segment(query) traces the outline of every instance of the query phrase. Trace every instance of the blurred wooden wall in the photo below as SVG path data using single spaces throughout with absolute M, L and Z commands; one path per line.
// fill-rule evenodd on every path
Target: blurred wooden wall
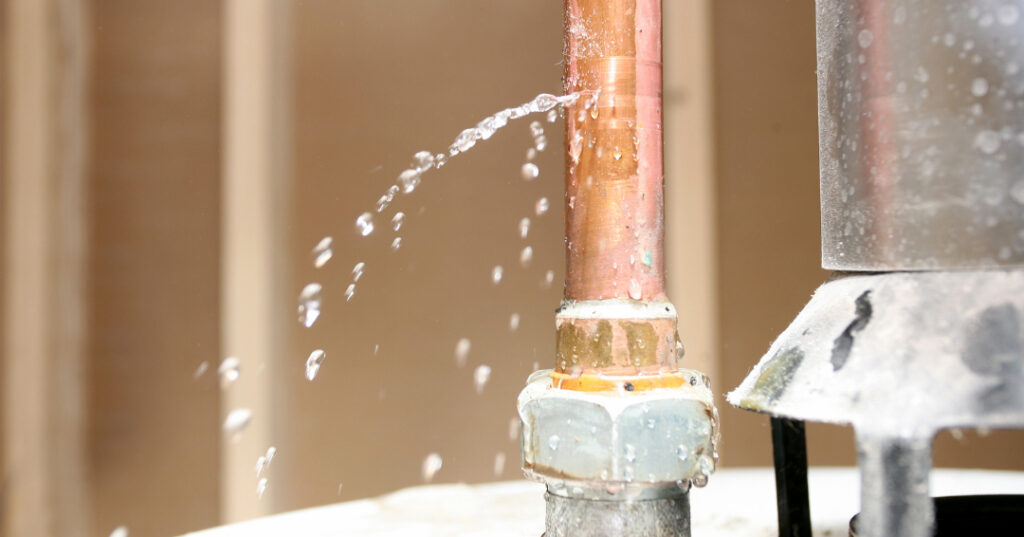
M 4 425 L 0 430 L 4 530 L 8 536 L 105 535 L 123 524 L 133 537 L 173 535 L 249 516 L 373 495 L 422 482 L 420 462 L 434 451 L 445 461 L 434 482 L 518 479 L 518 442 L 510 428 L 515 396 L 533 367 L 550 367 L 563 261 L 561 123 L 544 124 L 550 144 L 536 159 L 542 176 L 527 184 L 518 174 L 531 141 L 527 122 L 516 123 L 424 179 L 418 191 L 395 202 L 408 217 L 400 233 L 382 218 L 370 238 L 357 237 L 353 225 L 419 150 L 442 151 L 459 132 L 487 115 L 561 87 L 561 7 L 559 2 L 192 0 L 0 0 L 0 124 L 2 288 Z M 689 349 L 689 364 L 711 371 L 719 394 L 735 387 L 826 276 L 819 266 L 813 10 L 808 1 L 674 0 L 664 7 L 669 280 Z M 1021 433 L 994 433 L 988 437 L 940 438 L 935 449 L 937 465 L 980 465 L 1024 469 Z M 733 410 L 722 401 L 724 466 L 771 463 L 767 418 Z M 811 426 L 811 463 L 853 464 L 852 434 L 842 427 Z M 325 285 L 324 315 L 311 330 L 294 323 L 294 298 L 310 280 Z M 237 443 L 220 431 L 227 410 L 252 407 L 254 420 Z M 255 457 L 272 444 L 278 449 L 263 498 L 256 495 Z M 241 381 L 222 391 L 215 369 L 228 353 L 243 361 Z M 333 235 L 335 255 L 325 268 L 312 268 L 310 250 L 324 235 Z M 317 347 L 328 355 L 314 382 L 304 379 L 304 358 Z M 367 264 L 351 302 L 343 294 L 357 260 Z M 456 365 L 452 351 L 463 336 L 473 342 L 466 367 Z M 492 378 L 480 395 L 473 387 L 473 370 L 490 365 Z M 529 244 L 535 253 L 528 267 L 519 267 L 519 252 Z M 518 221 L 527 215 L 532 221 L 528 239 L 519 238 Z M 540 196 L 552 201 L 547 215 L 533 213 Z M 494 286 L 490 270 L 500 263 L 506 277 Z M 396 235 L 404 240 L 398 252 L 387 247 Z M 520 315 L 518 330 L 508 328 L 511 314 Z

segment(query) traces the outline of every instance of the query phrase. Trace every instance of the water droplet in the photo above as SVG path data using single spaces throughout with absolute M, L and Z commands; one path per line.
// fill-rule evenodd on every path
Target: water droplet
M 553 282 L 555 277 L 555 273 L 554 270 L 548 270 L 545 275 L 545 286 L 550 287 Z
M 218 369 L 218 375 L 220 379 L 221 388 L 225 388 L 240 378 L 240 362 L 237 357 L 229 356 L 223 360 Z
M 265 468 L 267 463 L 265 456 L 261 455 L 257 459 L 255 466 L 255 472 L 258 477 L 261 474 Z
M 358 282 L 362 276 L 364 272 L 365 266 L 365 262 L 357 262 L 352 271 L 353 277 L 353 282 Z
M 305 369 L 305 373 L 307 380 L 311 381 L 315 379 L 322 363 L 325 357 L 325 352 L 321 349 L 315 349 L 309 356 L 306 361 Z
M 684 445 L 680 444 L 677 448 L 677 456 L 680 461 L 687 461 L 689 454 L 689 449 Z
M 557 450 L 560 442 L 560 438 L 556 435 L 551 435 L 548 440 L 548 444 L 549 448 L 553 451 Z
M 477 394 L 482 394 L 484 388 L 489 380 L 491 373 L 491 368 L 486 365 L 480 365 L 475 369 L 473 377 L 474 377 L 474 386 Z
M 520 220 L 519 225 L 519 231 L 521 238 L 525 239 L 528 235 L 530 224 L 530 219 L 525 217 Z
M 368 236 L 373 232 L 374 226 L 372 214 L 368 212 L 364 212 L 356 219 L 356 231 L 362 236 Z
M 1010 26 L 1014 24 L 1019 20 L 1020 14 L 1019 10 L 1016 6 L 1007 4 L 1009 5 L 1004 5 L 997 8 L 997 17 L 1000 23 L 1006 26 Z
M 867 29 L 862 29 L 858 34 L 858 42 L 861 48 L 865 48 L 869 47 L 873 40 L 873 33 Z
M 349 284 L 345 291 L 346 302 L 351 301 L 355 293 L 356 287 L 355 283 L 351 283 L 353 284 Z
M 994 154 L 999 148 L 1001 143 L 999 134 L 990 130 L 983 130 L 977 134 L 974 141 L 974 145 L 981 151 L 986 154 Z
M 536 202 L 535 209 L 535 214 L 538 216 L 542 215 L 546 213 L 550 207 L 548 199 L 546 197 L 542 197 Z
M 973 95 L 977 97 L 981 97 L 987 94 L 989 87 L 987 79 L 980 77 L 973 80 L 971 86 L 971 91 Z
M 503 275 L 503 269 L 499 264 L 492 269 L 492 280 L 493 284 L 497 284 L 501 282 Z
M 258 499 L 262 497 L 267 488 L 268 484 L 268 479 L 264 477 L 259 479 L 257 483 L 256 491 Z
M 542 151 L 546 148 L 547 144 L 547 139 L 545 135 L 540 135 L 534 139 L 534 146 L 537 151 Z
M 533 257 L 533 250 L 531 246 L 527 246 L 522 249 L 520 256 L 520 263 L 524 268 L 529 265 Z
M 625 444 L 625 457 L 628 462 L 634 462 L 636 459 L 636 454 L 635 447 L 631 444 Z
M 328 236 L 320 240 L 312 251 L 314 268 L 321 268 L 330 260 L 333 255 L 332 244 L 332 237 Z
M 439 169 L 446 163 L 448 158 L 446 154 L 442 153 L 435 154 L 434 161 L 435 167 Z
M 547 115 L 547 121 L 550 123 L 554 123 L 558 118 L 558 112 L 555 110 L 550 110 Z
M 640 300 L 642 297 L 642 287 L 639 281 L 635 279 L 631 279 L 628 291 L 629 297 L 635 300 Z
M 375 356 L 378 354 L 380 347 L 380 345 L 375 343 L 373 351 L 373 355 Z
M 434 163 L 434 156 L 428 151 L 419 151 L 413 155 L 413 161 L 412 165 L 421 173 L 433 167 Z
M 514 416 L 509 420 L 508 431 L 508 436 L 510 441 L 514 441 L 518 438 L 521 425 L 520 419 L 516 416 Z
M 529 161 L 533 161 L 536 157 L 537 151 L 535 148 L 532 147 L 527 150 L 525 155 L 527 160 Z
M 618 146 L 615 146 L 613 152 L 613 157 L 615 161 L 619 161 L 622 157 L 622 152 Z
M 522 165 L 521 172 L 522 178 L 527 181 L 531 181 L 539 176 L 539 169 L 537 165 L 531 162 L 528 162 Z
M 458 367 L 464 367 L 466 364 L 468 355 L 471 348 L 471 341 L 467 338 L 460 338 L 455 347 L 455 352 L 454 354 L 456 363 Z
M 298 300 L 299 304 L 297 309 L 299 322 L 308 328 L 314 324 L 320 315 L 322 303 L 322 294 L 323 288 L 319 283 L 313 282 L 306 285 L 300 293 Z
M 402 192 L 406 194 L 409 194 L 413 192 L 419 184 L 421 180 L 421 173 L 415 169 L 406 169 L 398 176 L 398 181 L 401 186 Z
M 539 121 L 532 121 L 529 126 L 531 135 L 535 138 L 544 134 L 544 130 L 543 127 Z
M 203 375 L 208 370 L 209 366 L 209 361 L 204 361 L 199 364 L 193 375 L 193 379 L 197 379 Z
M 500 452 L 495 455 L 493 467 L 494 475 L 495 477 L 499 477 L 503 474 L 506 460 L 505 453 Z
M 574 163 L 578 162 L 583 149 L 583 135 L 578 131 L 573 134 L 569 144 L 569 153 L 570 157 Z
M 436 453 L 431 453 L 426 456 L 422 463 L 421 468 L 422 477 L 425 482 L 431 482 L 435 476 L 441 469 L 443 465 L 443 461 L 440 455 Z
M 707 485 L 708 481 L 708 476 L 702 473 L 698 473 L 693 476 L 692 482 L 693 486 L 699 487 L 703 487 Z
M 399 231 L 404 223 L 405 215 L 403 212 L 399 211 L 394 216 L 392 219 L 392 226 L 394 231 Z
M 110 533 L 109 537 L 129 537 L 129 533 L 127 527 L 123 526 L 118 526 Z
M 265 455 L 266 463 L 268 466 L 273 460 L 276 454 L 277 450 L 275 446 L 269 446 L 267 450 Z
M 685 355 L 685 348 L 677 333 L 675 337 L 675 341 L 676 359 L 681 360 Z
M 395 237 L 392 242 L 390 247 L 392 251 L 397 251 L 401 246 L 402 238 L 400 237 Z
M 520 316 L 517 312 L 510 315 L 509 324 L 509 330 L 514 332 L 518 329 L 520 322 Z
M 228 413 L 223 424 L 223 430 L 229 434 L 234 435 L 240 434 L 249 424 L 252 418 L 252 413 L 250 409 L 246 408 L 239 408 L 233 410 Z

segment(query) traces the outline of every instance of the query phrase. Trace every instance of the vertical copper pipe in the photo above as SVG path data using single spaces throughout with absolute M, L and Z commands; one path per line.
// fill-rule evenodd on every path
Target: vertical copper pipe
M 675 311 L 665 297 L 662 120 L 661 31 L 661 0 L 565 0 L 565 91 L 581 94 L 567 112 L 566 233 L 567 274 L 564 306 L 557 315 L 556 375 L 645 375 L 676 371 L 679 352 Z
M 566 235 L 567 275 L 565 293 L 566 300 L 599 300 L 603 299 L 664 300 L 663 196 L 661 34 L 661 0 L 565 0 L 565 91 L 583 94 L 567 113 L 566 143 L 569 159 L 566 176 Z

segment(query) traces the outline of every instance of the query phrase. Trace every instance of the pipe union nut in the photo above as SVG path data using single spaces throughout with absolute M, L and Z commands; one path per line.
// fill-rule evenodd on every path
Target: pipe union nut
M 591 393 L 554 388 L 548 370 L 534 372 L 519 396 L 517 406 L 522 425 L 522 453 L 524 473 L 536 479 L 637 483 L 677 483 L 688 480 L 699 486 L 704 484 L 717 463 L 718 413 L 713 404 L 713 396 L 705 376 L 698 371 L 681 370 L 691 382 L 679 388 L 663 388 L 640 393 L 630 392 L 617 393 L 611 392 Z

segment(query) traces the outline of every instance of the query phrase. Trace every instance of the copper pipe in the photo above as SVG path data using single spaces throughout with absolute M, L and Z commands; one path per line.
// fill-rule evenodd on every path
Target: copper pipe
M 675 371 L 680 353 L 676 328 L 676 313 L 665 297 L 662 122 L 661 31 L 661 0 L 565 0 L 565 92 L 581 95 L 567 111 L 566 150 L 569 158 L 566 175 L 566 242 L 567 274 L 564 305 L 557 317 L 556 372 L 624 376 Z
M 598 300 L 603 299 L 664 300 L 663 195 L 661 37 L 661 0 L 565 0 L 565 91 L 583 95 L 567 112 L 566 144 L 569 161 L 566 176 L 566 235 L 567 275 L 565 293 L 566 300 Z

